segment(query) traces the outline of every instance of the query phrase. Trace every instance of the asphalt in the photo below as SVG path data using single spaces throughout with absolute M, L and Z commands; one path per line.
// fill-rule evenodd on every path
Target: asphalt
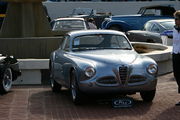
M 73 104 L 71 101 L 69 91 L 65 89 L 60 93 L 53 93 L 49 86 L 14 86 L 8 94 L 2 95 L 0 97 L 0 120 L 180 120 L 180 106 L 174 106 L 180 100 L 180 96 L 177 92 L 177 86 L 172 73 L 167 74 L 158 77 L 157 91 L 154 99 L 152 103 L 147 103 L 143 102 L 139 94 L 132 95 L 128 96 L 134 100 L 134 106 L 127 108 L 113 108 L 110 102 L 98 100 L 94 100 L 89 99 L 83 104 L 78 106 Z

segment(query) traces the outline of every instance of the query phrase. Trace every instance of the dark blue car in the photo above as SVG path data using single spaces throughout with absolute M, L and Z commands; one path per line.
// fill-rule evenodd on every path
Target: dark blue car
M 176 10 L 172 7 L 168 6 L 149 6 L 147 7 L 142 7 L 136 15 L 119 15 L 111 16 L 110 18 L 106 18 L 103 22 L 101 26 L 102 29 L 111 29 L 125 32 L 129 30 L 138 30 L 142 29 L 145 23 L 150 20 L 157 19 L 166 19 L 173 18 L 173 14 L 175 11 Z

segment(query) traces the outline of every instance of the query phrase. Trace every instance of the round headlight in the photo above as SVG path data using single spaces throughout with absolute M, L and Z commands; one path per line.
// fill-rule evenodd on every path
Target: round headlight
M 152 74 L 156 74 L 158 70 L 157 65 L 153 64 L 150 64 L 147 69 L 148 73 Z
M 88 67 L 87 69 L 86 67 L 85 74 L 87 77 L 91 77 L 95 75 L 95 69 L 92 67 Z

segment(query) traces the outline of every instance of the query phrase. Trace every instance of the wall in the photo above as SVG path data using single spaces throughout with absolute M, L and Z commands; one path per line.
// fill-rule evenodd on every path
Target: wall
M 19 59 L 29 58 L 44 59 L 44 58 L 47 59 L 49 58 L 51 52 L 59 48 L 60 45 L 62 41 L 62 37 L 27 37 L 23 38 L 0 38 L 0 53 L 3 54 L 12 55 Z
M 110 12 L 114 15 L 134 14 L 137 13 L 140 7 L 150 5 L 169 5 L 173 6 L 176 10 L 180 9 L 180 1 L 155 1 L 151 2 L 151 1 L 142 2 L 136 1 L 138 2 L 133 1 L 131 2 L 44 2 L 43 4 L 47 7 L 49 15 L 50 15 L 51 19 L 53 19 L 59 17 L 65 17 L 72 13 L 73 9 L 76 8 L 80 7 L 83 8 L 92 8 L 96 10 L 98 11 L 96 12 Z

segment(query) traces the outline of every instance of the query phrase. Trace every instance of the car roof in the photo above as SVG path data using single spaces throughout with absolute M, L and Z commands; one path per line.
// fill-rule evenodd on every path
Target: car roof
M 163 9 L 168 8 L 174 8 L 172 6 L 166 5 L 153 5 L 151 6 L 145 6 L 140 8 L 144 8 L 154 9 L 163 8 L 161 9 L 165 8 Z
M 55 21 L 62 20 L 84 20 L 84 18 L 59 18 L 55 19 Z
M 139 11 L 143 10 L 144 9 L 160 9 L 162 13 L 160 14 L 164 15 L 173 16 L 173 14 L 175 11 L 174 7 L 173 7 L 169 5 L 152 5 L 154 6 L 149 6 L 141 7 Z M 138 11 L 138 13 L 139 13 L 139 12 Z
M 147 22 L 159 22 L 157 23 L 161 22 L 165 22 L 172 21 L 173 23 L 174 19 L 153 19 L 155 20 L 150 20 Z
M 98 30 L 82 30 L 72 31 L 67 33 L 68 35 L 76 37 L 75 36 L 89 35 L 94 34 L 114 34 L 126 36 L 125 35 L 123 32 L 112 30 L 102 30 L 96 29 Z

